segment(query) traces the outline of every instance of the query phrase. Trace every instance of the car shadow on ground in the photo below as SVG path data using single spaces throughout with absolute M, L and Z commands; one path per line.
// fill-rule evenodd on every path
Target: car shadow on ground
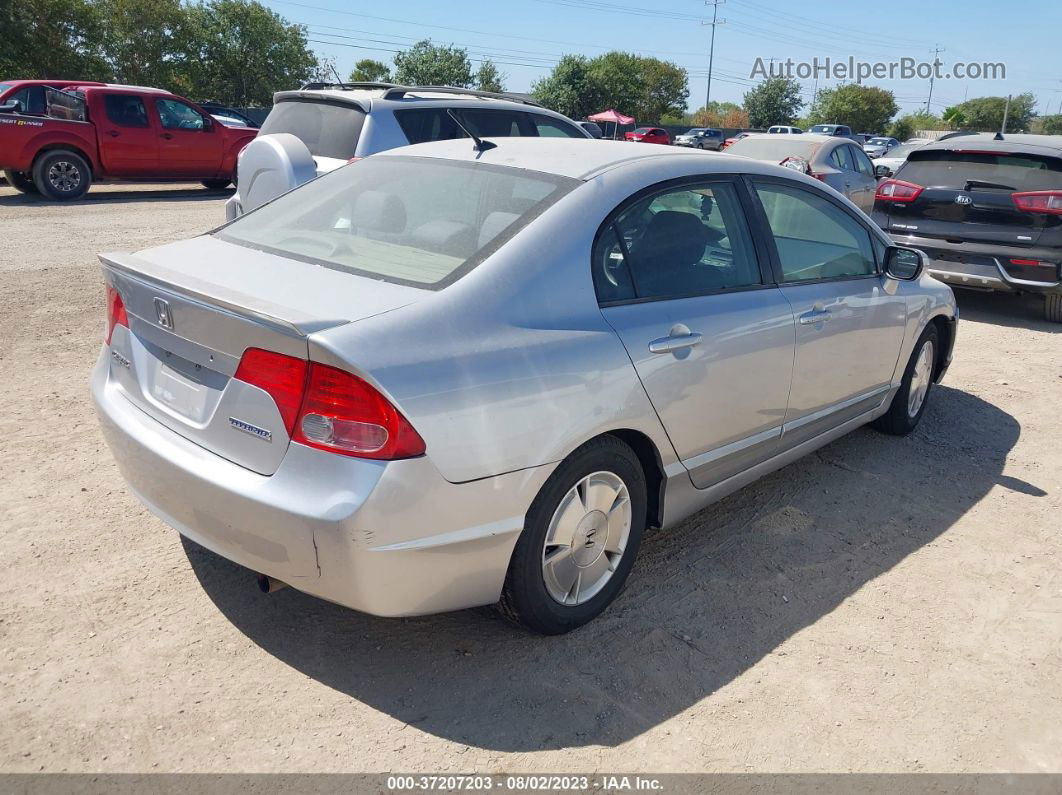
M 1062 323 L 1049 322 L 1044 316 L 1044 299 L 1039 295 L 1033 294 L 1017 295 L 999 292 L 983 292 L 965 289 L 955 289 L 954 293 L 960 310 L 960 335 L 962 322 L 970 321 L 1015 328 L 1020 328 L 1051 333 L 1062 333 Z
M 136 203 L 183 200 L 190 201 L 200 201 L 226 199 L 233 194 L 234 189 L 212 190 L 202 187 L 194 188 L 174 188 L 89 191 L 83 198 L 74 201 L 56 202 L 43 198 L 38 194 L 24 194 L 15 192 L 0 194 L 0 207 L 19 207 L 37 205 L 59 205 L 72 207 L 119 203 Z
M 866 584 L 945 532 L 996 484 L 1028 494 L 1043 494 L 1039 486 L 1001 475 L 1006 457 L 1021 433 L 1018 422 L 1000 409 L 970 394 L 944 386 L 935 388 L 920 428 L 908 438 L 894 438 L 864 428 L 744 489 L 670 530 L 652 532 L 643 543 L 631 580 L 615 604 L 593 623 L 565 636 L 546 638 L 529 635 L 503 621 L 489 608 L 414 619 L 377 619 L 314 599 L 289 588 L 268 596 L 258 593 L 251 573 L 185 540 L 187 556 L 205 591 L 227 618 L 260 647 L 309 677 L 433 735 L 476 747 L 505 751 L 527 751 L 599 744 L 613 747 L 684 711 L 735 679 L 791 636 L 825 616 Z M 894 606 L 898 614 L 910 610 L 899 593 Z M 948 598 L 948 584 L 940 583 L 940 598 Z M 839 648 L 822 650 L 824 655 L 845 653 Z

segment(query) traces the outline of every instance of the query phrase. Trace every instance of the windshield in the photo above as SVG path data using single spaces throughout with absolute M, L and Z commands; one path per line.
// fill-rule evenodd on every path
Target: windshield
M 276 103 L 262 125 L 260 134 L 287 133 L 293 134 L 303 142 L 314 156 L 347 160 L 354 157 L 365 116 L 364 112 L 356 106 L 348 103 L 334 103 L 310 100 L 290 100 Z
M 836 128 L 831 125 L 816 125 L 811 128 L 812 133 L 828 134 L 832 134 Z
M 12 87 L 12 84 L 8 84 L 0 83 L 0 95 L 1 95 L 5 92 Z
M 778 163 L 789 157 L 797 157 L 809 161 L 820 145 L 818 142 L 801 140 L 798 136 L 787 136 L 783 138 L 777 137 L 766 138 L 758 137 L 749 137 L 737 141 L 727 149 L 727 153 L 740 155 L 756 159 Z
M 704 128 L 692 128 L 685 133 L 685 135 L 694 136 L 708 131 Z
M 335 269 L 389 282 L 438 290 L 460 278 L 579 182 L 573 179 L 522 169 L 430 158 L 377 156 L 332 171 L 240 218 L 215 233 L 221 239 Z
M 968 180 L 985 183 L 976 188 L 1009 191 L 1062 190 L 1062 159 L 1034 154 L 978 151 L 936 150 L 913 152 L 902 169 L 903 179 L 925 186 L 963 189 Z
M 917 143 L 913 144 L 904 144 L 896 146 L 889 150 L 886 154 L 887 157 L 891 159 L 898 158 L 904 159 L 913 151 L 925 145 L 921 143 Z
M 890 139 L 886 138 L 879 138 L 872 138 L 867 142 L 872 145 L 887 145 L 890 143 Z
M 650 132 L 652 128 L 640 127 L 633 131 L 634 134 L 646 134 Z

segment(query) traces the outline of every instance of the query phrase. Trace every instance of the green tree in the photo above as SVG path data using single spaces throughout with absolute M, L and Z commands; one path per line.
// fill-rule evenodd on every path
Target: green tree
M 835 123 L 847 125 L 854 131 L 877 132 L 882 131 L 899 109 L 892 92 L 880 88 L 851 83 L 820 91 L 812 105 L 808 115 L 810 124 Z
M 744 108 L 748 115 L 748 124 L 754 128 L 764 128 L 774 125 L 790 125 L 804 104 L 800 94 L 800 86 L 797 81 L 782 77 L 766 78 L 744 95 Z
M 1062 114 L 1053 114 L 1055 115 L 1042 116 L 1039 120 L 1042 133 L 1048 135 L 1062 135 Z
M 0 0 L 0 74 L 12 78 L 58 78 L 111 80 L 113 76 L 99 52 L 101 29 L 99 9 L 91 0 Z
M 390 71 L 386 64 L 380 61 L 369 59 L 362 59 L 357 62 L 348 79 L 352 82 L 390 82 L 391 78 Z
M 290 23 L 255 0 L 206 0 L 186 7 L 189 19 L 189 80 L 198 99 L 214 99 L 238 106 L 271 104 L 273 92 L 299 86 L 314 74 L 318 63 L 307 43 L 304 27 Z
M 919 131 L 938 131 L 944 129 L 945 125 L 942 119 L 923 110 L 899 118 L 888 127 L 888 134 L 902 142 L 907 139 L 916 136 Z
M 483 61 L 476 73 L 476 86 L 479 90 L 499 93 L 504 91 L 504 83 L 505 75 L 499 71 L 496 65 L 488 59 Z
M 468 88 L 475 84 L 467 50 L 453 46 L 434 45 L 430 40 L 422 40 L 409 49 L 395 54 L 395 82 L 406 85 L 432 85 Z
M 592 72 L 590 59 L 581 55 L 565 55 L 548 76 L 534 83 L 532 87 L 532 92 L 537 101 L 549 108 L 574 119 L 580 119 L 605 109 L 607 104 L 604 96 Z M 623 112 L 622 108 L 616 108 Z
M 117 82 L 164 88 L 181 93 L 189 93 L 193 88 L 187 66 L 189 29 L 188 17 L 179 0 L 98 0 L 96 4 L 100 21 L 99 44 L 101 57 L 107 64 L 110 75 Z
M 966 126 L 966 117 L 963 109 L 959 106 L 951 106 L 946 108 L 942 115 L 942 119 L 951 129 L 960 129 Z
M 1000 131 L 1007 102 L 1006 97 L 982 97 L 966 101 L 959 106 L 964 114 L 969 128 L 982 131 Z M 1035 113 L 1035 96 L 1031 93 L 1024 93 L 1011 98 L 1007 122 L 1006 132 L 1018 132 L 1029 128 Z

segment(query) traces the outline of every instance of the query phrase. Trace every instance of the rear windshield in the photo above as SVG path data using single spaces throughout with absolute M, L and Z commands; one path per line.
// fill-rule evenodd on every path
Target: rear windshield
M 978 189 L 1016 191 L 1050 190 L 1062 188 L 1062 159 L 1034 154 L 946 150 L 924 151 L 912 152 L 902 169 L 902 179 L 926 186 L 962 189 L 970 179 L 984 184 L 972 186 Z
M 261 127 L 261 134 L 289 133 L 300 139 L 314 156 L 347 160 L 354 156 L 364 121 L 365 113 L 354 105 L 347 103 L 331 103 L 313 100 L 287 100 L 275 104 Z
M 551 204 L 580 183 L 572 179 L 522 169 L 430 158 L 375 156 L 335 170 L 243 216 L 215 233 L 224 240 L 371 278 L 436 290 L 455 282 Z
M 760 160 L 765 160 L 778 163 L 789 157 L 801 158 L 805 160 L 810 160 L 820 144 L 814 141 L 801 140 L 799 137 L 788 137 L 781 138 L 776 137 L 766 138 L 755 138 L 751 137 L 738 140 L 727 149 L 727 153 L 740 155 Z

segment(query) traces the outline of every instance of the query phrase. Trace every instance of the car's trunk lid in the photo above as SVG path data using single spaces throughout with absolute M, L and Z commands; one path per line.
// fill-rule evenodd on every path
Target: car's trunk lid
M 136 254 L 101 254 L 106 280 L 119 292 L 128 315 L 129 329 L 116 328 L 111 341 L 110 377 L 129 400 L 165 426 L 193 442 L 254 471 L 268 475 L 277 470 L 290 439 L 274 399 L 264 390 L 233 378 L 245 349 L 258 348 L 307 359 L 307 337 L 315 332 L 386 312 L 417 300 L 425 291 L 386 283 L 250 249 L 206 236 Z

